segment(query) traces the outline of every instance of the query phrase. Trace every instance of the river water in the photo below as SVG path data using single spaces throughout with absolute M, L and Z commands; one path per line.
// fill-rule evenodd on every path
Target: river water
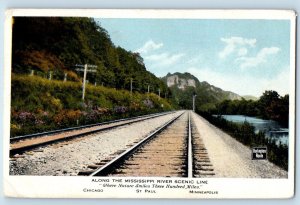
M 246 121 L 255 127 L 255 131 L 257 134 L 260 130 L 261 131 L 265 132 L 266 136 L 266 137 L 276 139 L 276 143 L 279 144 L 280 141 L 283 144 L 287 144 L 288 146 L 289 130 L 286 128 L 284 128 L 279 125 L 276 121 L 270 120 L 265 120 L 254 117 L 251 117 L 243 115 L 222 115 L 223 118 L 229 121 L 239 123 L 243 123 Z

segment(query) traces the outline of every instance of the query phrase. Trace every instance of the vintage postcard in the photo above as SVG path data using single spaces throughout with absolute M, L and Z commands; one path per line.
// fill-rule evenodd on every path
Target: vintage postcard
M 5 86 L 3 91 L 6 97 L 3 120 L 4 192 L 7 197 L 54 198 L 289 198 L 294 196 L 295 139 L 295 12 L 287 10 L 107 10 L 61 10 L 13 9 L 6 12 L 5 31 Z

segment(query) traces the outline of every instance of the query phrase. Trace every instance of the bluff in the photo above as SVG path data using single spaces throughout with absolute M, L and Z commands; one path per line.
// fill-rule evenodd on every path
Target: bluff
M 206 110 L 215 107 L 216 104 L 221 102 L 224 100 L 239 100 L 243 98 L 234 92 L 221 90 L 222 89 L 212 85 L 205 81 L 201 82 L 196 77 L 189 73 L 181 73 L 177 72 L 173 74 L 169 73 L 164 77 L 162 79 L 166 84 L 171 91 L 172 95 L 173 102 L 179 106 L 179 107 L 187 109 L 191 109 L 192 105 L 192 96 L 196 94 L 196 107 L 201 110 Z

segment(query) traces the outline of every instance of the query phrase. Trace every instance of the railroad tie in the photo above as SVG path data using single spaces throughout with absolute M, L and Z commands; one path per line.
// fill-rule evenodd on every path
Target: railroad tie
M 204 143 L 200 134 L 197 129 L 194 125 L 194 122 L 192 118 L 191 123 L 192 133 L 193 139 L 192 143 L 193 151 L 193 161 L 194 165 L 193 176 L 196 177 L 211 177 L 215 175 L 213 166 L 210 160 L 207 149 L 205 147 Z
M 78 172 L 78 175 L 81 176 L 87 176 L 93 173 L 95 171 L 93 170 L 82 170 Z

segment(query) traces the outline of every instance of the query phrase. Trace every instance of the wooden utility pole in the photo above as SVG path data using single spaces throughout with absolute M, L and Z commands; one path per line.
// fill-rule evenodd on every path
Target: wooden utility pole
M 52 80 L 52 71 L 49 71 L 49 80 Z
M 76 69 L 76 71 L 80 71 L 84 72 L 82 87 L 82 99 L 84 102 L 85 94 L 86 80 L 87 72 L 96 72 L 96 70 L 91 70 L 93 69 L 88 70 L 88 68 L 97 68 L 97 66 L 95 65 L 89 65 L 87 64 L 83 65 L 78 64 L 74 65 L 79 68 Z
M 193 98 L 193 110 L 195 113 L 195 101 L 196 95 L 194 93 Z
M 67 73 L 65 73 L 64 76 L 64 82 L 68 81 L 67 80 Z
M 160 100 L 160 87 L 158 90 L 159 98 Z

